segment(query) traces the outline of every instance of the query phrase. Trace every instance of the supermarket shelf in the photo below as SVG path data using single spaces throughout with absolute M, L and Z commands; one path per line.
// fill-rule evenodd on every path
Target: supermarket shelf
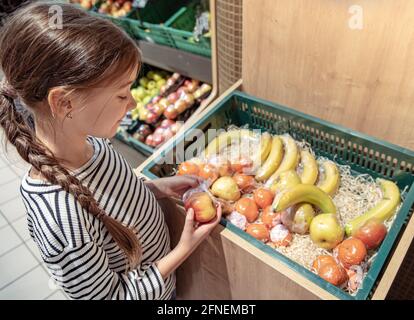
M 212 84 L 212 68 L 211 59 L 206 57 L 201 56 L 187 52 L 145 41 L 139 40 L 138 44 L 142 52 L 143 62 L 160 68 L 172 72 L 177 72 L 188 77 Z

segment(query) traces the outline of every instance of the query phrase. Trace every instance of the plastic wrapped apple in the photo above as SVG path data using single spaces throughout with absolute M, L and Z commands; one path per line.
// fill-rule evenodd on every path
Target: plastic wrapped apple
M 207 192 L 193 192 L 188 197 L 184 196 L 183 200 L 185 205 L 185 209 L 187 210 L 191 208 L 194 210 L 194 217 L 197 222 L 202 223 L 206 223 L 212 221 L 216 216 L 216 209 L 214 205 L 212 200 Z
M 172 104 L 167 107 L 168 108 L 164 111 L 163 115 L 168 119 L 173 120 L 177 118 L 178 114 L 177 110 L 176 110 L 174 105 Z

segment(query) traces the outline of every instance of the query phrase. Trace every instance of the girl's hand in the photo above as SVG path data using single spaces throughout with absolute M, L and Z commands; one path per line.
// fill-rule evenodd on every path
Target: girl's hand
M 167 197 L 176 197 L 181 199 L 183 194 L 189 189 L 197 187 L 203 180 L 199 177 L 190 175 L 185 175 L 181 176 L 177 176 L 162 178 L 146 182 L 147 185 L 155 195 L 159 199 Z
M 211 232 L 218 224 L 220 222 L 222 215 L 222 209 L 220 205 L 217 208 L 217 215 L 215 219 L 208 223 L 199 225 L 200 226 L 195 227 L 194 211 L 191 207 L 187 212 L 185 223 L 181 237 L 178 245 L 192 252 Z

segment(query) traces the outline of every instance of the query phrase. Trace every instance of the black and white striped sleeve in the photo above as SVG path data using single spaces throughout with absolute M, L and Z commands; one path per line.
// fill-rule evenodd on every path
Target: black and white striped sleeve
M 66 247 L 61 254 L 44 259 L 53 279 L 73 299 L 96 299 L 149 300 L 158 300 L 165 292 L 165 283 L 155 263 L 143 263 L 137 268 L 128 272 L 122 273 L 117 273 L 110 269 L 108 258 L 104 250 L 93 242 L 89 242 L 77 247 Z

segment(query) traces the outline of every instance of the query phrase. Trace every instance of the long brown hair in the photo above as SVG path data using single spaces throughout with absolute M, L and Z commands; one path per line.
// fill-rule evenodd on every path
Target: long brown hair
M 47 100 L 49 89 L 56 87 L 63 87 L 71 90 L 88 89 L 121 75 L 136 66 L 140 67 L 141 61 L 139 50 L 133 40 L 128 37 L 124 31 L 104 19 L 93 16 L 69 4 L 59 3 L 62 14 L 62 29 L 49 26 L 50 18 L 49 8 L 57 2 L 36 2 L 17 10 L 6 22 L 0 33 L 0 62 L 5 78 L 0 88 L 0 124 L 3 128 L 8 141 L 15 146 L 20 156 L 52 184 L 60 185 L 64 190 L 72 194 L 86 211 L 101 220 L 118 245 L 126 254 L 131 268 L 139 264 L 141 249 L 138 238 L 133 231 L 109 216 L 99 207 L 90 190 L 64 168 L 50 150 L 39 140 L 16 109 L 15 100 L 19 99 L 36 115 L 36 105 Z

